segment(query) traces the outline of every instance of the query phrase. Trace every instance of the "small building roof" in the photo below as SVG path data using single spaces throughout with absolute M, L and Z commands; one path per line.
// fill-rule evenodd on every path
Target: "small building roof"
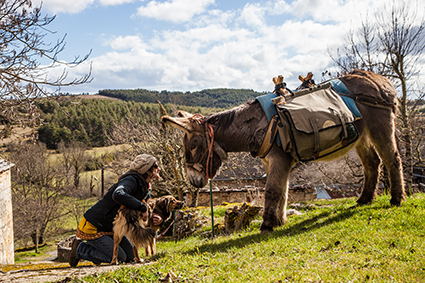
M 14 166 L 14 164 L 8 161 L 1 158 L 0 159 L 0 173 L 1 173 L 9 169 Z

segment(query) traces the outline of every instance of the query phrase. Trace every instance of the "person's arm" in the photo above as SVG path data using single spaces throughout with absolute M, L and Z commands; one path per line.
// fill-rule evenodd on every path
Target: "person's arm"
M 133 178 L 125 178 L 120 181 L 111 198 L 116 202 L 129 208 L 139 210 L 144 213 L 148 210 L 145 204 L 132 195 L 136 195 L 137 189 L 137 181 Z

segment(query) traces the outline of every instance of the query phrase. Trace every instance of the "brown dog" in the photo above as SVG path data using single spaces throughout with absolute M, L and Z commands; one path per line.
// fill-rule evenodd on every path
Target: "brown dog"
M 156 231 L 150 227 L 145 228 L 145 224 L 142 219 L 142 213 L 139 211 L 130 209 L 124 206 L 121 206 L 113 222 L 114 242 L 113 256 L 112 259 L 111 264 L 118 264 L 118 248 L 121 241 L 124 235 L 127 236 L 130 241 L 133 245 L 133 250 L 135 257 L 136 262 L 142 262 L 139 255 L 138 250 L 142 246 L 146 248 L 155 245 L 155 239 Z
M 152 228 L 156 232 L 159 230 L 160 226 L 154 225 L 153 220 L 153 214 L 157 214 L 163 219 L 163 223 L 169 220 L 172 215 L 173 210 L 182 208 L 185 202 L 176 200 L 173 196 L 169 195 L 157 198 L 148 200 L 148 211 L 149 215 L 148 220 L 147 227 Z M 145 251 L 147 256 L 154 255 L 156 252 L 156 244 L 154 238 L 153 244 L 149 246 L 145 246 Z

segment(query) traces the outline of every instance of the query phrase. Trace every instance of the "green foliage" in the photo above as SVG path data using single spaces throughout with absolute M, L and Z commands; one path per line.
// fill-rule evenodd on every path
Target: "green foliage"
M 112 153 L 107 153 L 100 156 L 90 156 L 87 161 L 85 171 L 93 171 L 101 169 L 104 166 L 108 164 L 109 164 L 115 160 L 115 155 Z
M 155 103 L 159 101 L 164 104 L 168 103 L 180 105 L 191 106 L 207 107 L 228 108 L 239 105 L 260 95 L 260 93 L 247 89 L 232 89 L 220 88 L 218 89 L 210 89 L 193 92 L 169 92 L 165 90 L 160 92 L 156 91 L 151 91 L 143 89 L 135 89 L 127 90 L 123 89 L 119 90 L 103 90 L 99 91 L 100 95 L 117 98 L 127 101 L 131 101 L 147 103 Z
M 64 100 L 58 106 L 56 103 L 48 102 L 41 107 L 44 123 L 38 130 L 39 140 L 47 145 L 48 149 L 55 149 L 60 141 L 67 143 L 74 141 L 84 142 L 88 147 L 100 147 L 108 145 L 108 132 L 117 124 L 121 123 L 129 113 L 138 118 L 138 122 L 149 123 L 157 123 L 159 118 L 156 105 L 138 103 L 103 99 L 85 99 L 73 104 L 70 100 Z
M 75 98 L 71 97 L 64 97 L 60 103 L 48 101 L 39 105 L 42 112 L 43 125 L 38 128 L 39 141 L 45 143 L 48 149 L 57 149 L 57 145 L 62 141 L 69 143 L 73 141 L 77 141 L 85 143 L 89 147 L 101 147 L 110 145 L 110 141 L 108 135 L 116 126 L 122 124 L 130 117 L 133 123 L 145 125 L 157 125 L 160 119 L 158 103 L 145 103 L 107 99 L 82 99 L 74 102 Z M 205 114 L 217 111 L 217 108 L 213 108 L 182 106 L 179 109 L 195 113 Z M 163 108 L 169 113 L 173 113 L 173 106 L 167 103 Z

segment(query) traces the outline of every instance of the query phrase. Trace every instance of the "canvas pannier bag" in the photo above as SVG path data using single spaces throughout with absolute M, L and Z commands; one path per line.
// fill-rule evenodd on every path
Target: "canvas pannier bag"
M 306 89 L 295 92 L 293 96 L 286 97 L 286 103 L 278 103 L 276 98 L 276 108 L 280 121 L 278 129 L 282 144 L 283 149 L 294 157 L 297 161 L 306 161 L 317 160 L 345 147 L 357 140 L 358 136 L 358 132 L 354 124 L 356 119 L 341 98 L 330 85 L 330 82 L 316 87 L 312 89 Z

